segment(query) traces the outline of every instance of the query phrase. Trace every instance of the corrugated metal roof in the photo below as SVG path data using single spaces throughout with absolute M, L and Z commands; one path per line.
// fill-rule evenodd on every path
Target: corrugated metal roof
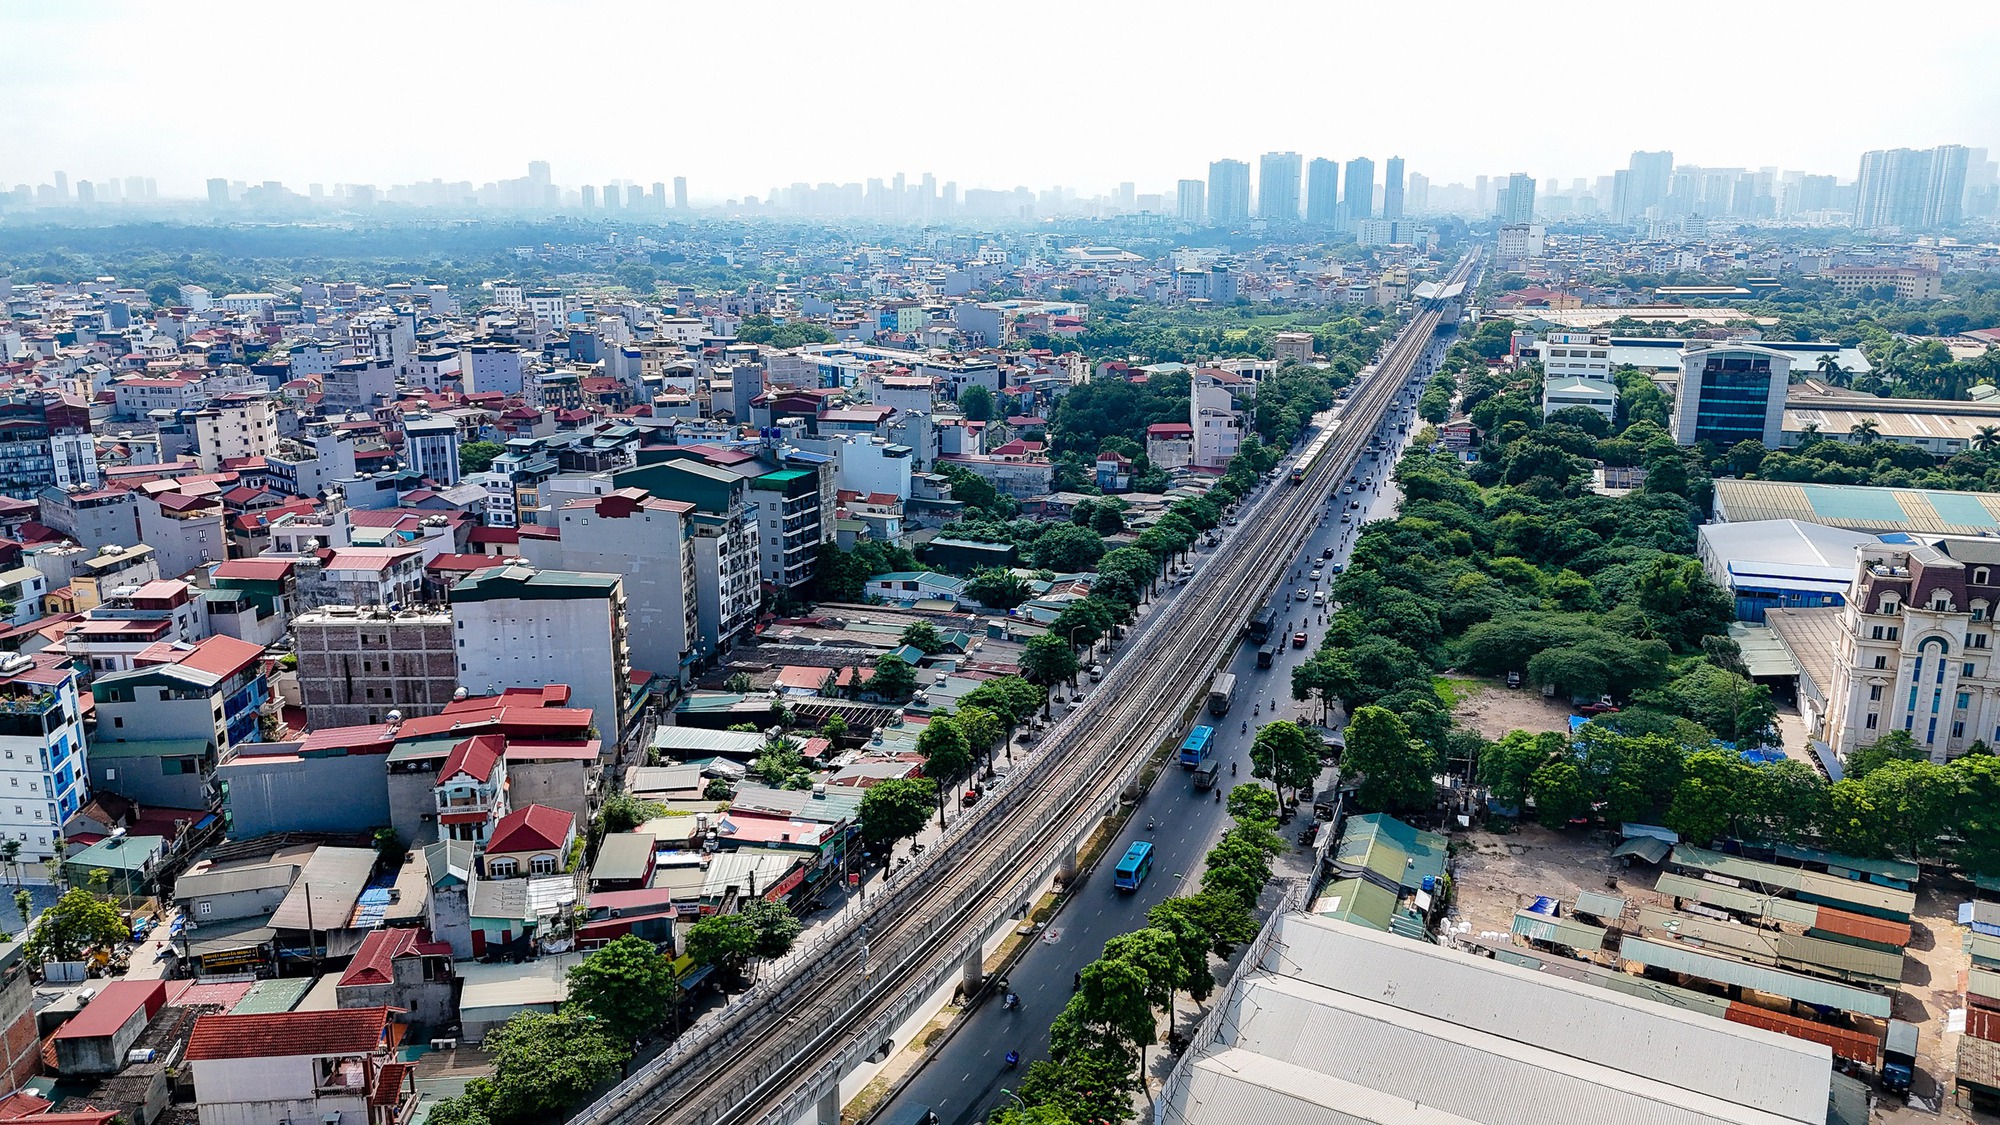
M 1627 902 L 1623 897 L 1592 891 L 1582 891 L 1578 894 L 1574 907 L 1576 913 L 1585 914 L 1609 921 L 1614 921 L 1623 914 Z
M 1592 952 L 1602 948 L 1606 930 L 1595 925 L 1523 911 L 1514 915 L 1511 931 L 1513 935 L 1565 946 L 1583 952 Z
M 1780 857 L 1800 862 L 1811 862 L 1824 864 L 1830 868 L 1850 870 L 1892 879 L 1908 884 L 1915 884 L 1920 879 L 1920 868 L 1915 864 L 1906 861 L 1857 857 L 1819 849 L 1783 843 L 1771 845 L 1774 853 Z
M 1913 892 L 1806 870 L 1740 858 L 1682 844 L 1675 848 L 1670 858 L 1674 866 L 1742 879 L 1772 888 L 1786 890 L 1801 899 L 1842 904 L 1864 913 L 1886 915 L 1907 921 L 1916 903 Z
M 1681 945 L 1628 936 L 1622 941 L 1620 953 L 1624 959 L 1721 983 L 1733 984 L 1788 998 L 1885 1019 L 1890 1015 L 1890 998 L 1886 995 L 1707 953 Z
M 1624 999 L 1594 986 L 1313 916 L 1284 915 L 1279 940 L 1260 968 L 1298 976 L 1314 987 L 1354 994 L 1514 1042 L 1522 1048 L 1553 1053 L 1558 1067 L 1582 1066 L 1582 1060 L 1796 1121 L 1819 1121 L 1824 1105 L 1826 1050 L 1773 1034 L 1745 1032 L 1722 1021 L 1660 1005 Z M 1491 1088 L 1482 1095 L 1507 1102 L 1464 1115 L 1485 1121 L 1552 1125 L 1551 1106 L 1561 1101 L 1550 1090 L 1526 1099 Z M 1342 1074 L 1355 1074 L 1341 1044 L 1300 1044 L 1324 1052 L 1322 1067 L 1338 1059 Z M 1590 1115 L 1584 1102 L 1572 1102 L 1561 1120 L 1600 1124 L 1625 1118 Z M 1483 1071 L 1455 1071 L 1448 1065 L 1441 1073 L 1445 1080 L 1475 1088 L 1483 1083 Z M 1822 1075 L 1818 1092 L 1809 1089 L 1812 1074 Z
M 1737 956 L 1773 966 L 1802 969 L 1827 975 L 1863 979 L 1872 983 L 1893 984 L 1900 980 L 1903 960 L 1900 954 L 1730 922 L 1724 922 L 1649 906 L 1640 910 L 1640 925 L 1652 936 L 1698 944 L 1712 950 L 1725 950 Z
M 1667 842 L 1650 836 L 1635 836 L 1624 840 L 1611 853 L 1612 857 L 1634 856 L 1650 864 L 1657 864 L 1665 860 L 1673 847 Z
M 1669 872 L 1662 872 L 1654 886 L 1658 893 L 1674 898 L 1689 900 L 1751 916 L 1810 927 L 1817 920 L 1820 906 Z
M 1387 931 L 1399 900 L 1396 894 L 1374 883 L 1355 877 L 1334 880 L 1329 884 L 1313 908 L 1313 913 L 1346 921 L 1367 925 L 1374 929 Z

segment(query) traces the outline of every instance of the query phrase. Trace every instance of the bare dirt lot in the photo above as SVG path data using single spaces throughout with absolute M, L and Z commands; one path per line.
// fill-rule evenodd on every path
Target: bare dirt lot
M 1464 694 L 1453 713 L 1460 724 L 1477 730 L 1489 739 L 1497 739 L 1516 729 L 1538 732 L 1566 732 L 1571 709 L 1563 701 L 1546 699 L 1532 688 L 1509 689 L 1499 682 L 1454 678 L 1452 682 Z
M 1464 848 L 1455 854 L 1455 920 L 1471 923 L 1470 937 L 1487 930 L 1504 934 L 1510 929 L 1515 911 L 1541 894 L 1572 903 L 1580 890 L 1595 890 L 1653 902 L 1649 869 L 1623 873 L 1608 853 L 1615 842 L 1603 834 L 1571 835 L 1528 824 L 1504 835 L 1486 831 L 1473 831 L 1460 836 Z M 1618 879 L 1615 887 L 1607 885 L 1607 876 Z

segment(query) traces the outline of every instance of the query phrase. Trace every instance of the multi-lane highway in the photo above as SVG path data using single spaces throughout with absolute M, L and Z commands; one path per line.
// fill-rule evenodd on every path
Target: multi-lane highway
M 1042 750 L 860 910 L 854 911 L 774 969 L 753 990 L 684 1035 L 670 1050 L 580 1116 L 578 1121 L 631 1123 L 792 1122 L 817 1105 L 822 1116 L 837 1103 L 838 1079 L 872 1053 L 883 1030 L 906 1016 L 968 959 L 976 965 L 978 946 L 1022 906 L 1131 787 L 1150 750 L 1178 734 L 1254 604 L 1265 597 L 1316 528 L 1320 512 L 1424 357 L 1449 300 L 1425 300 L 1347 399 L 1339 431 L 1299 486 L 1271 485 L 1245 504 L 1225 550 L 1207 559 L 1193 581 L 1169 595 L 1173 603 L 1137 626 L 1104 683 L 1045 735 Z M 1452 281 L 1468 277 L 1477 254 L 1460 262 Z
M 1237 701 L 1229 714 L 1219 719 L 1204 713 L 1191 721 L 1212 725 L 1221 775 L 1215 790 L 1196 790 L 1190 773 L 1170 768 L 1143 798 L 1125 828 L 1104 851 L 1105 865 L 1075 885 L 1069 901 L 1009 971 L 1008 986 L 1022 999 L 1019 1009 L 1009 1011 L 989 1001 L 980 1007 L 873 1118 L 898 1121 L 898 1112 L 919 1105 L 937 1112 L 941 1125 L 972 1125 L 1009 1101 L 1004 1091 L 1017 1086 L 1030 1062 L 1047 1057 L 1048 1024 L 1069 1000 L 1076 973 L 1101 953 L 1105 941 L 1145 925 L 1145 913 L 1163 898 L 1197 891 L 1205 854 L 1228 824 L 1227 812 L 1215 795 L 1252 778 L 1248 752 L 1259 725 L 1287 713 L 1292 669 L 1312 656 L 1325 630 L 1310 596 L 1329 592 L 1336 566 L 1346 565 L 1359 527 L 1369 519 L 1393 517 L 1396 499 L 1385 478 L 1393 466 L 1394 452 L 1406 443 L 1417 388 L 1410 389 L 1375 428 L 1388 452 L 1351 470 L 1374 484 L 1350 493 L 1336 491 L 1322 506 L 1323 520 L 1287 564 L 1284 578 L 1267 600 L 1279 623 L 1271 641 L 1281 647 L 1270 669 L 1258 669 L 1255 645 L 1242 645 L 1227 668 L 1238 677 Z M 1152 876 L 1138 892 L 1114 891 L 1107 867 L 1135 840 L 1151 841 L 1156 859 Z M 1295 630 L 1307 633 L 1307 646 L 1294 649 L 1288 639 Z M 1020 1054 L 1019 1068 L 1009 1071 L 1004 1062 L 1009 1050 Z

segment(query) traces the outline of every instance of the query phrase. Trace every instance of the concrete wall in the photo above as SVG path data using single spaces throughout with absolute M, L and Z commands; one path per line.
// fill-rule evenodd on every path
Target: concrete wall
M 582 825 L 594 817 L 595 809 L 589 786 L 597 769 L 595 763 L 578 761 L 536 762 L 510 760 L 505 764 L 510 785 L 508 799 L 510 808 L 521 808 L 531 804 L 539 804 L 570 812 Z
M 41 1068 L 40 1043 L 33 1005 L 34 995 L 33 984 L 23 962 L 17 960 L 3 971 L 7 974 L 5 985 L 0 987 L 0 1069 L 0 1080 L 10 1089 L 17 1089 L 29 1078 L 39 1073 Z
M 240 839 L 287 831 L 362 832 L 391 823 L 385 779 L 386 755 L 367 755 L 293 760 L 273 755 L 269 758 L 247 756 L 225 764 L 217 770 L 229 787 L 226 807 L 231 817 L 229 836 Z
M 149 1020 L 145 1005 L 136 1007 L 113 1035 L 55 1039 L 58 1072 L 65 1076 L 115 1074 L 123 1067 L 126 1053 L 144 1032 Z
M 426 902 L 426 921 L 434 940 L 449 944 L 455 958 L 468 959 L 473 957 L 468 888 L 461 886 L 432 887 Z

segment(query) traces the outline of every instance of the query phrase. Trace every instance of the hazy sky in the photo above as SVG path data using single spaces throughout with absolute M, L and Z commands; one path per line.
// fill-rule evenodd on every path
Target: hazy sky
M 483 183 L 524 174 L 527 160 L 547 159 L 564 185 L 687 176 L 696 199 L 765 192 L 773 185 L 933 172 L 964 187 L 1065 184 L 1093 193 L 1132 179 L 1144 193 L 1204 174 L 1209 159 L 1282 150 L 1336 158 L 1400 155 L 1438 183 L 1515 170 L 1567 179 L 1609 172 L 1635 148 L 1671 148 L 1681 162 L 1854 174 L 1862 149 L 1959 143 L 2000 149 L 2000 12 L 1989 0 L 1684 0 L 1666 4 L 1603 0 L 1531 5 L 1451 0 L 880 2 L 872 0 L 543 3 L 534 0 L 142 3 L 0 0 L 0 115 L 0 185 L 152 174 L 163 193 L 195 194 L 205 178 L 387 184 L 434 177 Z

